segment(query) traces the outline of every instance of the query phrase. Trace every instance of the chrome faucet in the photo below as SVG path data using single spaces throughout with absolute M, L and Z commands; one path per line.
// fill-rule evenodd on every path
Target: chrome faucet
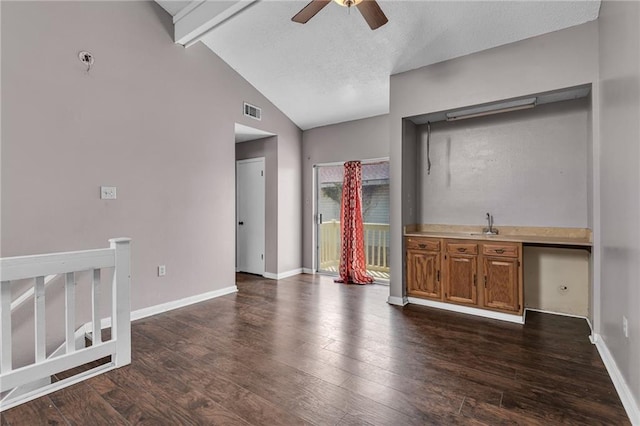
M 486 213 L 486 217 L 488 222 L 488 228 L 484 228 L 483 230 L 483 234 L 490 235 L 498 235 L 498 230 L 493 228 L 493 217 L 490 213 Z

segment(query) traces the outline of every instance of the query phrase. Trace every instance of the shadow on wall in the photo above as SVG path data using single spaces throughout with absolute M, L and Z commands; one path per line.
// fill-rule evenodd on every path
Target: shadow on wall
M 152 12 L 158 19 L 164 28 L 171 42 L 174 43 L 174 26 L 172 16 L 167 12 L 160 6 L 155 2 L 145 2 L 145 5 L 150 8 Z
M 535 309 L 584 317 L 589 316 L 589 263 L 590 255 L 587 250 L 544 247 L 524 247 L 523 256 L 524 271 L 523 269 L 525 307 Z

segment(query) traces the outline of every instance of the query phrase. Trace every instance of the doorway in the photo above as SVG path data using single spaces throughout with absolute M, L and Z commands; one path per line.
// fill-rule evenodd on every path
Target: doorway
M 378 281 L 388 282 L 390 276 L 389 259 L 389 164 L 388 159 L 362 160 L 362 198 L 364 229 L 365 253 L 367 272 Z M 316 197 L 315 203 L 316 243 L 316 268 L 319 273 L 338 274 L 341 244 L 340 231 L 340 211 L 344 173 L 343 163 L 330 163 L 315 165 Z
M 265 157 L 236 161 L 236 271 L 264 275 L 265 271 L 265 261 L 264 257 L 265 247 Z

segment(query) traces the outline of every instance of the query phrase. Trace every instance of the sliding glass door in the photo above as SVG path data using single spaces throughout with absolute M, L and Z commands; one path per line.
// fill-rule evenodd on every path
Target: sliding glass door
M 362 201 L 364 225 L 364 235 L 367 272 L 379 280 L 389 280 L 389 161 L 377 161 L 375 162 L 363 162 L 362 171 Z M 339 265 L 340 253 L 340 209 L 342 192 L 343 172 L 343 164 L 316 165 L 316 241 L 317 271 L 324 273 L 337 274 Z

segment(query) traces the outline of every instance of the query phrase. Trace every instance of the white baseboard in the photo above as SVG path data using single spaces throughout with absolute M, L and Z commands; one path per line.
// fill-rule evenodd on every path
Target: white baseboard
M 528 311 L 537 312 L 556 315 L 569 317 L 576 318 L 584 319 L 588 321 L 588 318 L 584 316 L 559 312 L 540 309 L 534 308 L 525 307 L 525 312 Z
M 590 329 L 590 335 L 588 336 L 591 343 L 594 344 L 596 343 L 596 333 L 595 335 L 594 329 L 590 320 L 588 317 L 585 317 L 585 319 Z
M 237 292 L 238 291 L 237 286 L 233 285 L 225 288 L 204 293 L 197 295 L 144 308 L 137 310 L 131 312 L 131 321 L 137 320 L 187 306 L 197 303 Z M 107 328 L 111 327 L 111 318 L 109 317 L 101 320 L 101 328 Z M 86 330 L 91 330 L 91 322 L 84 326 Z
M 594 337 L 596 347 L 609 374 L 630 420 L 633 425 L 640 425 L 640 408 L 632 392 L 618 367 L 605 342 L 600 335 L 595 334 Z
M 389 296 L 387 302 L 388 304 L 400 306 L 404 306 L 408 304 L 409 302 L 407 297 L 399 297 Z
M 541 309 L 534 308 L 530 308 L 526 307 L 525 310 L 525 318 L 528 311 L 544 313 L 549 314 L 562 316 L 574 318 L 584 319 L 587 323 L 590 329 L 590 334 L 588 337 L 591 343 L 595 345 L 596 337 L 592 325 L 588 317 L 574 314 L 570 314 L 561 312 L 550 311 Z
M 149 307 L 137 310 L 131 312 L 131 320 L 133 321 L 165 312 L 187 306 L 197 303 L 237 292 L 238 290 L 236 285 L 228 287 L 177 300 Z
M 473 315 L 487 318 L 500 320 L 520 324 L 524 324 L 525 320 L 525 316 L 510 314 L 476 308 L 453 304 L 418 298 L 412 297 L 408 297 L 409 303 L 451 311 L 461 313 Z
M 302 268 L 302 273 L 307 274 L 314 274 L 317 272 L 314 269 L 310 268 Z
M 276 280 L 282 279 L 297 275 L 303 273 L 303 268 L 297 268 L 297 269 L 275 274 L 267 272 L 266 272 L 262 275 L 266 278 Z

